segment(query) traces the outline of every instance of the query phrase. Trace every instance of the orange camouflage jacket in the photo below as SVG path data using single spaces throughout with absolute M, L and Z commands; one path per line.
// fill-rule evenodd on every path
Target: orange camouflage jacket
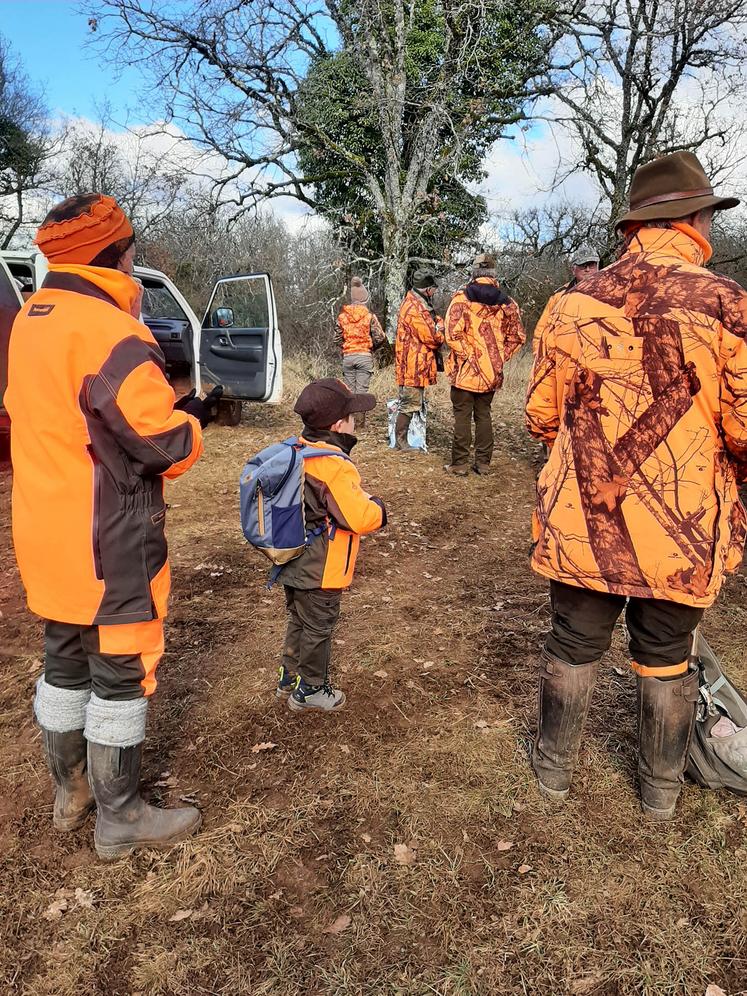
M 714 602 L 725 573 L 740 565 L 745 539 L 745 512 L 737 493 L 736 462 L 747 458 L 747 294 L 737 283 L 702 268 L 711 251 L 709 245 L 690 225 L 677 223 L 636 230 L 622 259 L 563 295 L 542 335 L 528 390 L 525 415 L 530 433 L 553 447 L 538 481 L 532 566 L 537 573 L 572 585 L 629 596 L 664 599 L 704 607 Z
M 445 320 L 445 340 L 450 350 L 445 365 L 445 371 L 454 387 L 476 393 L 494 392 L 503 385 L 503 366 L 516 352 L 526 340 L 517 304 L 500 290 L 497 281 L 489 277 L 481 277 L 456 293 L 449 306 Z
M 576 286 L 575 280 L 559 288 L 550 296 L 542 313 L 536 324 L 532 338 L 532 351 L 536 355 L 544 331 L 551 322 L 553 312 L 564 294 Z
M 344 355 L 364 353 L 370 353 L 387 340 L 377 317 L 363 304 L 349 305 L 343 306 L 337 320 L 337 332 L 336 341 Z
M 399 312 L 395 349 L 397 385 L 408 387 L 424 387 L 435 384 L 437 379 L 436 356 L 435 352 L 444 342 L 442 321 L 433 311 L 425 299 L 414 290 L 410 290 L 405 297 Z

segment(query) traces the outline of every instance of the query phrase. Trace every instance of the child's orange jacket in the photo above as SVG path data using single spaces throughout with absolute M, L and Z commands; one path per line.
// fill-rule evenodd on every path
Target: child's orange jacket
M 527 395 L 526 418 L 531 434 L 553 447 L 539 478 L 534 525 L 533 568 L 540 574 L 572 585 L 629 596 L 665 599 L 697 606 L 710 606 L 718 593 L 724 573 L 740 565 L 745 539 L 745 512 L 737 493 L 735 460 L 747 460 L 747 294 L 738 284 L 702 268 L 711 251 L 707 242 L 690 226 L 675 222 L 664 228 L 640 228 L 630 239 L 628 251 L 619 261 L 562 295 L 541 338 Z
M 353 354 L 370 353 L 385 342 L 386 338 L 377 316 L 370 311 L 366 305 L 360 304 L 350 304 L 343 306 L 337 320 L 337 342 L 340 346 L 344 355 Z
M 14 473 L 12 502 L 14 546 L 30 610 L 47 619 L 83 625 L 125 624 L 151 620 L 166 615 L 170 581 L 164 525 L 163 477 L 176 478 L 195 462 L 203 449 L 199 421 L 174 408 L 174 393 L 164 376 L 164 357 L 148 329 L 130 314 L 139 293 L 134 280 L 118 270 L 61 263 L 51 266 L 43 285 L 27 302 L 13 325 L 9 351 L 9 385 L 4 399 L 11 417 L 11 448 Z
M 454 387 L 476 393 L 484 393 L 497 390 L 502 386 L 504 365 L 516 352 L 526 340 L 517 304 L 499 289 L 496 279 L 481 277 L 457 292 L 450 303 L 445 320 L 445 340 L 450 350 L 445 366 L 445 371 Z
M 442 322 L 429 307 L 424 298 L 412 289 L 406 295 L 399 312 L 395 349 L 396 361 L 396 377 L 398 386 L 415 387 L 425 387 L 437 383 L 436 351 L 444 342 Z

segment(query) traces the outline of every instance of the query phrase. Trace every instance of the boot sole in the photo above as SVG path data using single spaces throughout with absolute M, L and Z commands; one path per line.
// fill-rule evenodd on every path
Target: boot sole
M 672 820 L 675 817 L 676 803 L 667 809 L 656 809 L 648 806 L 642 802 L 641 807 L 643 814 L 647 820 L 654 822 L 663 822 Z
M 90 805 L 83 811 L 73 817 L 61 818 L 53 816 L 53 826 L 56 831 L 65 833 L 75 831 L 81 829 L 87 821 L 89 816 L 95 809 L 95 801 L 92 799 Z
M 564 802 L 569 798 L 570 788 L 563 790 L 552 789 L 546 786 L 542 783 L 538 781 L 538 787 L 542 796 L 547 799 L 554 802 Z
M 198 814 L 197 819 L 188 827 L 166 840 L 140 840 L 133 842 L 105 845 L 98 842 L 94 836 L 94 845 L 98 856 L 105 861 L 112 861 L 142 849 L 163 850 L 168 850 L 174 845 L 194 835 L 200 828 L 202 824 L 202 814 Z
M 341 700 L 333 709 L 326 709 L 312 705 L 300 704 L 291 696 L 288 698 L 288 705 L 289 709 L 296 712 L 311 711 L 328 714 L 332 714 L 340 712 L 346 701 L 346 697 L 344 693 Z

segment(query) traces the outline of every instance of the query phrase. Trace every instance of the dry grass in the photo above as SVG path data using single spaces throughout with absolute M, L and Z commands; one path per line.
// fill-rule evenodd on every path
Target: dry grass
M 240 429 L 209 429 L 204 460 L 169 491 L 175 594 L 168 647 L 150 726 L 145 772 L 149 793 L 169 804 L 194 795 L 205 813 L 204 833 L 167 854 L 148 853 L 104 867 L 92 853 L 91 829 L 57 837 L 50 827 L 51 795 L 28 705 L 40 651 L 39 628 L 23 613 L 9 560 L 0 575 L 0 604 L 7 661 L 0 680 L 0 799 L 2 854 L 0 992 L 37 996 L 202 996 L 492 996 L 496 994 L 630 996 L 694 996 L 714 981 L 731 996 L 747 991 L 745 880 L 747 812 L 736 798 L 685 788 L 680 818 L 668 827 L 645 825 L 638 811 L 634 774 L 633 685 L 618 639 L 602 674 L 571 802 L 557 809 L 540 800 L 526 759 L 533 725 L 537 652 L 547 620 L 546 589 L 526 568 L 534 460 L 518 421 L 522 360 L 494 409 L 501 440 L 495 477 L 457 481 L 441 472 L 449 422 L 445 387 L 433 393 L 434 448 L 428 457 L 403 457 L 384 448 L 382 412 L 356 452 L 366 485 L 389 500 L 391 526 L 365 542 L 357 584 L 346 597 L 335 646 L 335 674 L 350 696 L 349 707 L 336 718 L 294 717 L 272 697 L 274 670 L 283 627 L 282 595 L 263 589 L 264 567 L 240 540 L 235 485 L 244 458 L 297 427 L 287 407 L 247 409 Z M 745 576 L 734 576 L 707 625 L 709 638 L 744 678 Z M 91 891 L 93 907 L 74 906 L 52 923 L 41 916 L 60 888 Z M 414 865 L 398 865 L 393 850 L 401 842 L 417 851 Z M 373 389 L 382 398 L 394 395 L 390 371 L 381 371 Z M 289 396 L 306 381 L 307 370 L 286 370 Z M 174 789 L 152 785 L 166 768 L 178 779 Z M 342 913 L 351 921 L 339 935 L 324 932 Z M 278 744 L 272 752 L 251 753 L 260 740 Z

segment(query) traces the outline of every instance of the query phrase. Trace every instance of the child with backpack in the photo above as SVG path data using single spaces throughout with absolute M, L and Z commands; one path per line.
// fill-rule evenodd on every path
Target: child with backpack
M 361 536 L 386 526 L 387 516 L 383 501 L 366 493 L 350 453 L 357 440 L 353 433 L 355 414 L 371 411 L 377 401 L 372 394 L 355 394 L 342 382 L 332 378 L 313 381 L 301 393 L 293 410 L 303 419 L 302 435 L 265 449 L 245 466 L 241 479 L 242 524 L 246 538 L 275 563 L 270 583 L 279 578 L 283 583 L 289 617 L 276 695 L 287 699 L 290 710 L 338 711 L 345 703 L 345 693 L 331 685 L 329 678 L 331 638 L 340 613 L 341 593 L 352 581 Z

